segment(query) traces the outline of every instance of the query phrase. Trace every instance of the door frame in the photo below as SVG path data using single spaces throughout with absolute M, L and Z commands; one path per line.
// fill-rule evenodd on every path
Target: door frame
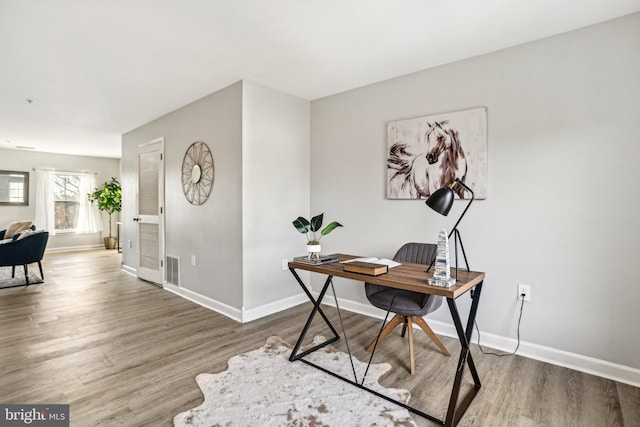
M 136 192 L 135 197 L 136 209 L 134 221 L 137 222 L 135 226 L 136 231 L 137 255 L 136 259 L 137 265 L 137 271 L 136 276 L 141 279 L 158 285 L 164 287 L 165 277 L 165 254 L 166 250 L 165 245 L 165 181 L 166 176 L 164 159 L 165 137 L 160 137 L 137 146 L 136 161 Z M 161 156 L 160 161 L 158 183 L 159 187 L 158 192 L 159 213 L 158 217 L 159 235 L 159 249 L 160 277 L 158 281 L 145 277 L 140 277 L 140 232 L 138 219 L 140 218 L 139 207 L 140 183 L 140 151 L 153 145 L 158 145 L 158 150 Z

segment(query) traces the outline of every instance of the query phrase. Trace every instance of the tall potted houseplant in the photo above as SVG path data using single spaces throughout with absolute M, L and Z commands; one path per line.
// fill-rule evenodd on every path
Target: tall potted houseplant
M 105 249 L 114 249 L 116 246 L 116 239 L 112 235 L 112 214 L 115 212 L 120 212 L 122 207 L 121 203 L 122 191 L 121 185 L 115 177 L 112 177 L 111 181 L 105 182 L 102 187 L 96 188 L 94 192 L 87 194 L 88 198 L 91 203 L 96 203 L 99 210 L 107 212 L 109 216 L 109 236 L 104 238 Z

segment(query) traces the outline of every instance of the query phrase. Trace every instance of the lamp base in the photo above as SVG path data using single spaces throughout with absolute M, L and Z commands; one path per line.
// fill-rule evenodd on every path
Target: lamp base
M 447 288 L 452 286 L 456 284 L 456 279 L 454 278 L 450 278 L 449 280 L 445 280 L 433 278 L 429 278 L 431 279 L 428 279 L 428 284 L 432 286 L 446 287 Z

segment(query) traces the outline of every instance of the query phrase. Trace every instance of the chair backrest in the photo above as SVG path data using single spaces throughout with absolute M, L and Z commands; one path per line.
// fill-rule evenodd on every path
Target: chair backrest
M 429 265 L 435 259 L 437 252 L 437 245 L 429 243 L 406 243 L 398 250 L 393 259 L 399 262 L 405 262 Z
M 428 265 L 435 260 L 437 252 L 437 244 L 427 243 L 406 243 L 398 250 L 393 259 L 399 262 L 404 262 Z M 431 312 L 438 308 L 442 303 L 443 297 L 426 294 L 422 304 L 426 312 Z M 365 283 L 365 292 L 368 299 L 373 295 L 379 292 L 389 289 L 388 287 L 369 283 Z

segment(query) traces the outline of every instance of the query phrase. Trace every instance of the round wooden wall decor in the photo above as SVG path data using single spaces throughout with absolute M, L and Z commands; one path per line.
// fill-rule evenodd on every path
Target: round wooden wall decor
M 194 205 L 201 205 L 205 203 L 209 197 L 213 186 L 214 176 L 214 167 L 212 155 L 208 146 L 203 141 L 197 141 L 189 146 L 183 159 L 182 168 L 182 184 L 184 195 L 189 202 Z

